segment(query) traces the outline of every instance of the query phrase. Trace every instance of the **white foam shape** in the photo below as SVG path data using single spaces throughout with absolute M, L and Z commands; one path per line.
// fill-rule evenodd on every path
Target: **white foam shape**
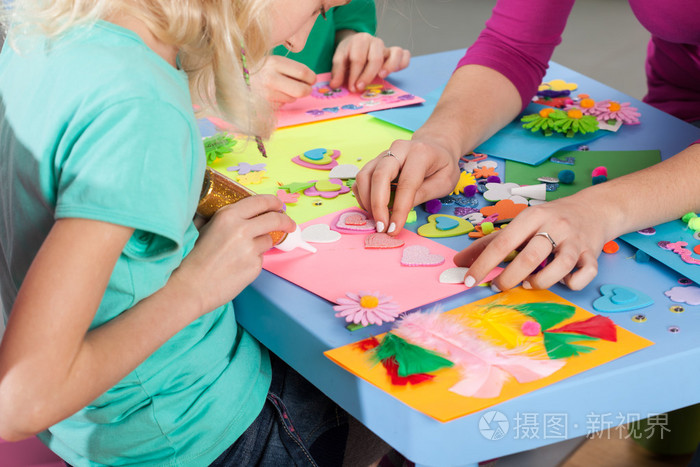
M 509 199 L 515 204 L 522 204 L 527 205 L 528 203 L 528 199 L 522 196 L 518 195 L 512 195 Z
M 468 162 L 462 162 L 461 165 L 462 170 L 467 171 L 465 172 L 472 173 L 477 167 L 478 169 L 478 163 L 474 161 L 470 161 Z
M 326 224 L 314 224 L 303 229 L 302 234 L 303 240 L 310 243 L 333 243 L 339 241 L 342 236 L 339 232 L 330 229 L 330 227 Z
M 515 183 L 487 183 L 485 184 L 487 191 L 483 193 L 483 197 L 488 201 L 492 202 L 496 202 L 504 199 L 508 199 L 512 198 L 511 189 L 521 186 Z
M 329 178 L 335 178 L 339 179 L 344 180 L 355 178 L 360 169 L 356 166 L 352 164 L 339 164 L 331 169 L 329 173 Z
M 480 223 L 484 220 L 484 215 L 479 212 L 474 212 L 461 217 L 463 218 L 462 219 L 469 221 L 472 225 L 476 225 Z
M 491 168 L 495 169 L 498 167 L 498 163 L 495 161 L 489 160 L 485 160 L 478 163 L 478 167 L 481 168 Z
M 691 305 L 700 305 L 700 287 L 694 286 L 690 286 L 684 287 L 676 286 L 663 293 L 672 300 L 673 302 L 684 303 Z
M 532 206 L 543 204 L 544 204 L 548 201 L 543 200 L 539 200 L 533 199 L 529 201 L 529 205 Z
M 463 283 L 469 268 L 465 267 L 454 267 L 442 271 L 439 277 L 439 282 L 449 284 L 454 284 Z

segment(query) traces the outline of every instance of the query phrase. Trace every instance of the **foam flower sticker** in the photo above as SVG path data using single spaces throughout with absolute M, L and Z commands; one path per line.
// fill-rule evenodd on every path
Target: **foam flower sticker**
M 576 90 L 579 86 L 575 83 L 569 83 L 563 80 L 559 79 L 554 79 L 548 82 L 544 82 L 538 87 L 538 91 L 550 90 L 557 91 L 566 91 L 564 90 L 572 91 Z
M 572 137 L 578 133 L 583 134 L 592 133 L 598 130 L 598 120 L 594 117 L 590 115 L 584 115 L 580 109 L 572 109 L 565 112 L 561 112 L 551 117 L 554 121 L 554 127 L 557 132 L 564 133 L 568 137 Z
M 212 136 L 203 138 L 203 143 L 208 164 L 214 162 L 218 159 L 232 152 L 237 142 L 234 138 L 225 133 L 218 133 Z
M 603 100 L 596 104 L 593 110 L 593 115 L 595 115 L 599 121 L 611 123 L 610 120 L 618 121 L 622 121 L 623 124 L 628 124 L 632 125 L 640 123 L 639 118 L 641 115 L 637 110 L 637 108 L 631 106 L 630 102 L 620 103 L 616 101 L 608 100 Z
M 521 121 L 524 122 L 523 128 L 528 129 L 532 132 L 542 131 L 545 136 L 549 136 L 553 134 L 555 130 L 555 121 L 554 117 L 558 115 L 564 115 L 563 111 L 553 108 L 545 108 L 534 114 L 527 115 L 521 118 Z
M 243 185 L 260 184 L 264 181 L 263 180 L 269 178 L 265 176 L 266 171 L 262 171 L 254 172 L 249 172 L 243 175 L 237 176 L 237 181 Z
M 587 95 L 585 94 L 581 94 L 578 104 L 574 104 L 564 107 L 564 111 L 567 111 L 576 109 L 580 110 L 583 115 L 597 115 L 596 102 Z
M 360 291 L 359 293 L 346 292 L 346 297 L 341 297 L 335 301 L 339 304 L 332 307 L 337 312 L 334 316 L 344 318 L 348 322 L 366 326 L 370 324 L 375 324 L 379 325 L 385 322 L 393 322 L 398 317 L 400 313 L 398 304 L 392 301 L 392 297 L 380 294 L 379 292 Z

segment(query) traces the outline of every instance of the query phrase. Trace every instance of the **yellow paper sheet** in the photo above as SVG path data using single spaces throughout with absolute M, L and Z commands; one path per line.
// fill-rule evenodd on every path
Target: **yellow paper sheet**
M 260 184 L 246 185 L 253 191 L 260 194 L 276 194 L 279 188 L 278 182 L 284 184 L 314 180 L 329 180 L 329 171 L 306 168 L 291 162 L 292 158 L 314 148 L 336 149 L 342 151 L 337 164 L 353 164 L 360 168 L 366 163 L 388 148 L 395 139 L 409 139 L 412 133 L 367 115 L 357 115 L 327 121 L 290 127 L 277 130 L 265 145 L 268 155 L 267 160 L 259 154 L 255 142 L 239 142 L 232 153 L 209 165 L 213 168 L 235 180 L 238 173 L 226 170 L 242 161 L 251 164 L 266 163 L 266 179 Z M 287 213 L 298 223 L 303 223 L 330 213 L 358 205 L 351 192 L 332 199 L 300 195 L 297 203 L 287 205 Z
M 486 399 L 461 396 L 448 390 L 462 378 L 458 369 L 452 368 L 436 371 L 434 380 L 414 385 L 400 386 L 392 385 L 384 367 L 371 360 L 371 353 L 360 350 L 354 343 L 325 352 L 326 356 L 347 370 L 377 386 L 413 408 L 440 421 L 445 422 L 486 408 L 552 384 L 569 377 L 649 346 L 654 343 L 617 326 L 617 342 L 602 340 L 583 340 L 576 343 L 595 348 L 591 352 L 568 358 L 564 367 L 547 377 L 527 383 L 520 383 L 511 377 L 505 384 L 501 393 L 498 397 Z M 502 304 L 518 304 L 538 302 L 552 302 L 576 306 L 548 290 L 528 290 L 517 288 L 456 308 L 445 313 L 465 318 L 495 301 Z M 555 328 L 577 321 L 585 320 L 595 315 L 577 306 L 576 313 L 572 318 L 557 324 Z M 382 336 L 376 336 L 381 341 Z

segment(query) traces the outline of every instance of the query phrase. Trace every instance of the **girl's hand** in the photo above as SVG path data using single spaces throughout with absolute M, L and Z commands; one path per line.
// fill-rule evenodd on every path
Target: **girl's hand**
M 262 255 L 274 245 L 269 233 L 273 231 L 293 232 L 296 224 L 286 214 L 282 213 L 283 205 L 277 197 L 270 195 L 255 195 L 220 209 L 200 231 L 200 235 L 194 248 L 185 258 L 182 264 L 173 274 L 183 287 L 198 291 L 202 312 L 206 313 L 231 300 L 259 275 L 262 265 Z
M 361 207 L 370 213 L 377 222 L 377 231 L 384 231 L 395 236 L 401 230 L 411 209 L 415 206 L 428 200 L 444 196 L 451 192 L 456 185 L 459 178 L 459 170 L 456 157 L 434 140 L 414 139 L 410 141 L 404 140 L 396 140 L 392 144 L 389 152 L 385 152 L 366 164 L 358 174 L 353 189 L 357 200 Z M 395 192 L 391 215 L 388 207 L 391 193 L 390 184 L 398 176 L 398 183 Z
M 386 47 L 382 40 L 370 34 L 347 30 L 337 32 L 338 42 L 333 58 L 330 87 L 340 87 L 344 83 L 351 92 L 361 92 L 378 76 L 383 79 L 391 73 L 404 69 L 408 66 L 410 59 L 410 52 L 400 47 Z
M 518 254 L 494 281 L 494 285 L 500 290 L 507 290 L 523 282 L 523 288 L 545 289 L 562 280 L 571 290 L 579 290 L 586 286 L 597 274 L 597 259 L 605 242 L 609 240 L 604 232 L 606 215 L 604 205 L 598 204 L 603 209 L 594 209 L 590 203 L 582 201 L 583 197 L 574 195 L 540 205 L 528 207 L 503 229 L 477 240 L 453 258 L 457 266 L 470 267 L 464 283 L 470 287 L 477 284 L 513 250 L 520 249 Z M 553 257 L 539 272 L 533 272 L 551 253 Z M 547 232 L 554 244 L 542 233 Z
M 312 87 L 316 80 L 316 74 L 305 65 L 287 57 L 273 55 L 268 57 L 263 67 L 251 76 L 251 87 L 257 92 L 262 95 L 277 108 L 284 104 L 290 103 L 311 93 Z

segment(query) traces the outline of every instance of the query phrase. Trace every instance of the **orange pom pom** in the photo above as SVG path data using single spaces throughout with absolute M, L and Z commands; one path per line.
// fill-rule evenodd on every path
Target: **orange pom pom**
M 575 119 L 579 119 L 583 117 L 583 113 L 578 109 L 572 109 L 567 112 L 568 117 L 571 118 Z
M 590 108 L 594 107 L 595 103 L 596 102 L 592 99 L 588 98 L 585 98 L 580 101 L 580 106 L 583 108 Z
M 613 254 L 619 251 L 619 245 L 614 241 L 610 241 L 605 244 L 602 251 L 608 254 Z
M 608 107 L 610 111 L 615 112 L 619 111 L 621 108 L 621 107 L 620 103 L 612 101 L 613 102 L 610 102 Z
M 548 118 L 551 113 L 555 111 L 554 110 L 553 108 L 546 108 L 541 110 L 540 109 L 539 116 L 543 118 Z

